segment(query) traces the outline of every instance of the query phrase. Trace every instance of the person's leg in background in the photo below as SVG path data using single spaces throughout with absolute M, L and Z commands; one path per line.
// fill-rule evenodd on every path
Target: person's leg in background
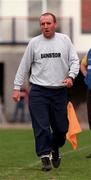
M 20 122 L 23 123 L 25 122 L 25 100 L 23 99 L 21 100 L 20 111 Z
M 19 118 L 18 120 L 19 116 L 18 118 L 19 114 L 19 102 L 16 102 L 15 109 L 13 115 L 12 122 L 18 122 Z

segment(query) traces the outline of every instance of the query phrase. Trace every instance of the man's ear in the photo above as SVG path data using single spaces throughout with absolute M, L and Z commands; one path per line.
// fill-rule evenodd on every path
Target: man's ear
M 55 29 L 59 28 L 58 27 L 58 24 L 56 22 L 55 24 Z

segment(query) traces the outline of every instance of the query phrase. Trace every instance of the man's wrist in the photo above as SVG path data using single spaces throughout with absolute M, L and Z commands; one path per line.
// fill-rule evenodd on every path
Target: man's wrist
M 75 79 L 71 76 L 68 76 L 68 79 L 69 77 L 72 81 L 73 83 Z

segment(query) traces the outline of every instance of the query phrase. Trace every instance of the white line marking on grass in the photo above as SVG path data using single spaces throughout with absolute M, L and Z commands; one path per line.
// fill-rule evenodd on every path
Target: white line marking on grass
M 84 146 L 85 147 L 79 148 L 75 150 L 72 150 L 62 153 L 63 156 L 68 155 L 69 154 L 77 152 L 84 151 L 85 149 L 91 148 L 91 145 L 88 146 Z M 40 163 L 40 160 L 37 160 L 36 162 L 32 163 L 28 167 L 28 168 L 31 168 L 37 165 Z M 22 168 L 22 167 L 20 167 L 18 168 L 18 171 L 20 168 L 21 170 L 24 169 L 24 167 Z M 26 168 L 26 167 L 25 168 Z
M 85 146 L 81 148 L 74 150 L 72 150 L 62 153 L 63 156 L 73 153 L 82 151 L 86 149 L 91 148 L 91 145 L 87 146 Z M 40 160 L 36 161 L 37 162 L 30 164 L 32 165 L 29 165 L 30 168 L 35 166 L 39 164 L 40 162 Z
M 62 153 L 63 155 L 70 154 L 76 152 L 82 151 L 86 149 L 91 148 L 91 145 L 87 146 L 85 146 L 81 148 L 74 150 L 72 150 Z

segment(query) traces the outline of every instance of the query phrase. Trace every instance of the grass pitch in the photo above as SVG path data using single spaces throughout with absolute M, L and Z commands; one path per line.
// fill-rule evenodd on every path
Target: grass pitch
M 91 152 L 91 131 L 89 130 L 85 130 L 79 134 L 77 136 L 78 142 L 78 146 L 77 150 L 73 150 L 69 142 L 67 141 L 66 145 L 61 149 L 62 157 L 62 161 L 61 165 L 58 169 L 54 169 L 54 167 L 51 171 L 47 172 L 42 172 L 41 169 L 41 163 L 39 159 L 35 154 L 34 141 L 33 133 L 31 129 L 0 129 L 0 180 L 52 180 L 90 180 L 91 178 L 91 159 L 87 159 L 86 156 L 87 155 Z

